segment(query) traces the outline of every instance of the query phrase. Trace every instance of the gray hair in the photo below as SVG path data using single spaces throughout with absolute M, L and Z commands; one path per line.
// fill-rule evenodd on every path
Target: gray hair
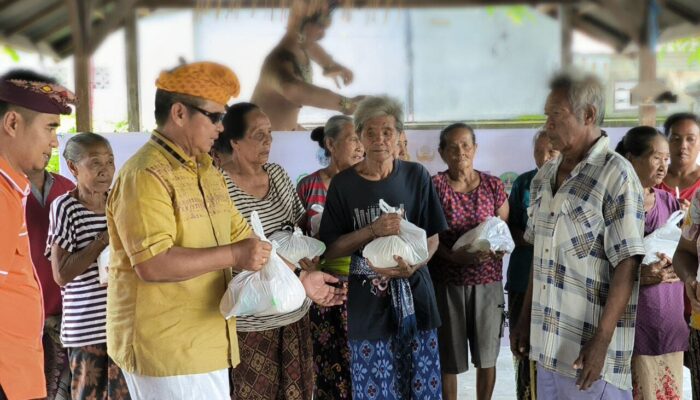
M 324 137 L 327 137 L 334 141 L 336 140 L 343 129 L 347 124 L 353 125 L 353 118 L 349 116 L 343 115 L 337 115 L 331 117 L 326 123 L 324 127 Z
M 63 158 L 74 163 L 79 162 L 85 155 L 88 150 L 98 145 L 103 145 L 111 149 L 109 141 L 101 135 L 89 132 L 73 134 L 67 142 L 63 154 Z
M 372 118 L 384 116 L 392 116 L 395 120 L 395 126 L 398 132 L 404 131 L 403 121 L 404 117 L 403 110 L 403 105 L 396 99 L 386 96 L 369 96 L 360 102 L 354 115 L 355 129 L 358 133 L 362 131 L 365 123 Z
M 596 126 L 601 126 L 604 120 L 605 112 L 605 96 L 603 84 L 594 74 L 586 73 L 573 69 L 566 69 L 556 74 L 551 80 L 549 86 L 551 91 L 558 90 L 563 90 L 566 94 L 573 111 L 579 121 L 583 121 L 583 112 L 585 108 L 589 106 L 594 108 L 596 113 L 595 120 Z

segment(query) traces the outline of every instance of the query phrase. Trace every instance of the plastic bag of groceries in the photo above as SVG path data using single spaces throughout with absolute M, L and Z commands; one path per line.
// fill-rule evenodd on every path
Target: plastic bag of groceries
M 681 229 L 678 225 L 683 219 L 685 215 L 685 211 L 679 210 L 672 214 L 664 225 L 651 233 L 644 238 L 645 255 L 642 264 L 648 265 L 660 260 L 656 253 L 662 253 L 672 259 L 674 254 L 682 233 Z
M 471 253 L 492 251 L 510 253 L 514 250 L 515 244 L 506 223 L 498 217 L 491 216 L 474 228 L 464 233 L 453 245 L 452 250 L 455 251 L 466 247 L 466 250 Z
M 289 226 L 270 235 L 269 240 L 276 245 L 276 253 L 299 268 L 299 260 L 305 258 L 312 259 L 323 254 L 326 248 L 324 243 L 314 238 L 304 235 L 300 228 L 295 226 Z
M 98 272 L 99 282 L 102 285 L 107 285 L 108 281 L 108 268 L 110 260 L 110 248 L 108 245 L 100 254 L 97 259 Z
M 315 237 L 318 233 L 320 229 L 320 225 L 324 208 L 321 204 L 314 204 L 309 208 L 317 213 L 309 218 L 309 224 L 310 236 Z
M 263 316 L 287 313 L 300 309 L 306 298 L 305 289 L 300 281 L 275 250 L 274 242 L 268 261 L 260 271 L 244 271 L 235 276 L 231 281 L 220 303 L 220 311 L 226 319 L 236 316 L 253 315 Z M 257 211 L 251 214 L 250 220 L 253 230 L 261 240 L 270 242 L 265 236 Z
M 389 268 L 396 267 L 398 264 L 393 256 L 399 256 L 410 265 L 416 265 L 425 262 L 429 256 L 426 232 L 422 229 L 402 218 L 400 225 L 400 230 L 399 235 L 395 235 L 376 238 L 366 245 L 363 250 L 363 255 L 375 268 Z M 379 206 L 383 213 L 402 213 L 402 210 L 389 206 L 383 199 L 379 201 Z

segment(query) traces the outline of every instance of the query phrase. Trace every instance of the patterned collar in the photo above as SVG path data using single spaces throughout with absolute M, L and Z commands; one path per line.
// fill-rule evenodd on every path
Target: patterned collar
M 603 166 L 605 163 L 607 155 L 609 152 L 609 137 L 605 131 L 601 131 L 601 135 L 599 139 L 595 142 L 586 155 L 584 162 L 596 166 Z

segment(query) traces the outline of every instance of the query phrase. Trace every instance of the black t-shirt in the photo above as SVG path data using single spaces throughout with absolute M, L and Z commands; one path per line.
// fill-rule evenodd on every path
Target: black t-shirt
M 380 215 L 379 200 L 382 199 L 391 206 L 405 209 L 405 219 L 425 230 L 428 237 L 447 229 L 446 221 L 437 195 L 428 172 L 421 164 L 396 160 L 390 177 L 377 181 L 371 181 L 361 177 L 353 167 L 339 173 L 331 181 L 325 205 L 320 228 L 320 238 L 329 246 L 341 236 L 362 228 Z M 367 277 L 351 274 L 349 278 L 348 309 L 348 334 L 350 339 L 355 340 L 386 338 L 398 332 L 390 293 L 385 292 L 384 296 L 374 295 L 371 291 L 372 285 Z M 409 279 L 413 297 L 418 329 L 424 330 L 435 329 L 441 324 L 432 283 L 427 266 L 414 273 Z M 358 249 L 353 255 L 361 257 L 362 249 Z

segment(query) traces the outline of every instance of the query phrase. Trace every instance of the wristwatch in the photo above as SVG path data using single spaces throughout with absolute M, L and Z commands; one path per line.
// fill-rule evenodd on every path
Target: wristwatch
M 341 99 L 339 103 L 340 105 L 341 110 L 340 111 L 344 114 L 350 114 L 351 107 L 353 106 L 353 101 L 349 98 L 341 95 Z

